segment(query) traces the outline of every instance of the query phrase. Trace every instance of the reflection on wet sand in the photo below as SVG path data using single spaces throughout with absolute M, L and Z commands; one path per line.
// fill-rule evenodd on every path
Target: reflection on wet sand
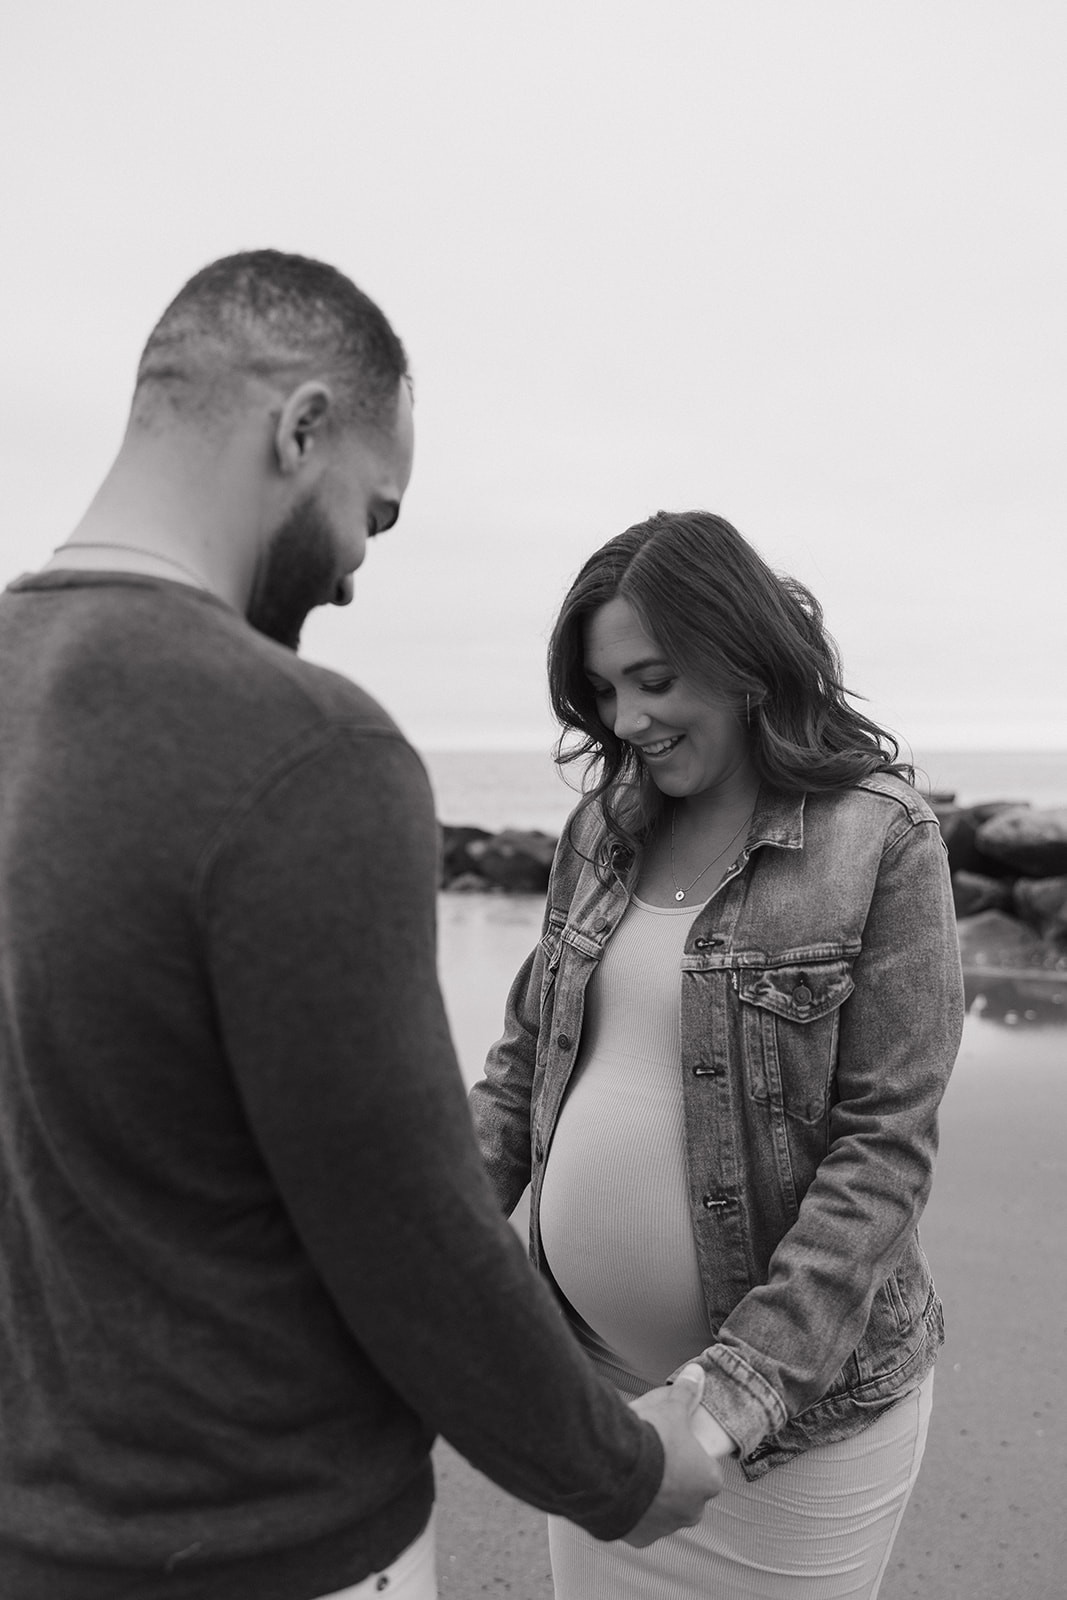
M 1067 1025 L 1067 977 L 1058 973 L 994 971 L 970 968 L 965 970 L 965 987 L 968 1011 L 986 1021 L 1010 1027 Z

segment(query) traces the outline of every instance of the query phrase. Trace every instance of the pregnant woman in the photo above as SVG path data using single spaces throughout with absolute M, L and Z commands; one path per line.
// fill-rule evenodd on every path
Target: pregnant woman
M 728 522 L 699 512 L 657 515 L 607 543 L 587 561 L 565 601 L 550 644 L 550 691 L 565 732 L 559 759 L 588 759 L 587 789 L 559 841 L 541 939 L 512 986 L 504 1031 L 471 1098 L 482 1150 L 501 1204 L 509 1213 L 531 1185 L 530 1250 L 591 1360 L 630 1398 L 662 1384 L 694 1358 L 707 1373 L 699 1436 L 723 1462 L 724 1486 L 699 1523 L 643 1550 L 597 1543 L 563 1520 L 549 1520 L 556 1600 L 874 1600 L 922 1457 L 943 1318 L 916 1227 L 930 1189 L 939 1103 L 959 1046 L 963 1005 L 958 946 L 944 849 L 935 817 L 910 784 L 893 740 L 849 705 L 818 603 L 799 583 L 775 575 Z

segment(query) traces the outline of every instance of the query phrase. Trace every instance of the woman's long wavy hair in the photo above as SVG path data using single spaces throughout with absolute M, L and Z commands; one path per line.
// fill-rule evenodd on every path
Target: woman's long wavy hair
M 751 760 L 760 780 L 778 791 L 795 794 L 842 789 L 875 772 L 894 773 L 914 783 L 912 766 L 898 760 L 898 742 L 847 703 L 837 648 L 825 629 L 818 600 L 797 580 L 775 574 L 730 523 L 708 512 L 659 513 L 605 543 L 584 565 L 563 603 L 549 645 L 548 670 L 552 707 L 564 730 L 556 751 L 557 763 L 588 762 L 580 811 L 599 803 L 608 827 L 598 866 L 605 870 L 636 859 L 661 814 L 663 800 L 633 747 L 601 721 L 584 665 L 587 624 L 597 609 L 618 596 L 628 601 L 675 671 L 747 723 Z

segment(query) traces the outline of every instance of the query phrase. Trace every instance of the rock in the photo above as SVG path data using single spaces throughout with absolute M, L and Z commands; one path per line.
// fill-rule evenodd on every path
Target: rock
M 1044 878 L 1067 874 L 1067 807 L 1039 809 L 1026 806 L 1015 806 L 997 813 L 979 826 L 975 838 L 975 845 L 982 855 L 1004 864 L 1027 877 Z
M 450 893 L 484 893 L 495 892 L 493 887 L 487 879 L 477 872 L 464 872 L 447 882 L 445 886 Z
M 1046 940 L 1067 945 L 1067 874 L 1039 879 L 1023 878 L 1016 880 L 1012 896 L 1015 909 L 1020 918 Z
M 487 839 L 473 842 L 469 847 L 474 869 L 492 885 L 511 893 L 545 893 L 557 842 L 549 835 L 538 831 L 505 830 Z
M 470 845 L 491 839 L 493 834 L 488 830 L 476 827 L 442 824 L 440 828 L 441 836 L 441 885 L 451 889 L 459 877 L 479 871 L 470 851 Z
M 1037 970 L 1067 973 L 1067 951 L 1059 950 L 1017 919 L 1001 911 L 991 910 L 963 918 L 957 925 L 963 966 L 978 969 L 1019 970 Z
M 952 790 L 920 790 L 923 798 L 936 814 L 956 808 L 956 792 Z
M 1012 907 L 1012 880 L 961 870 L 952 873 L 952 887 L 954 904 L 957 918 L 968 917 L 987 910 L 1009 911 Z
M 948 851 L 950 869 L 954 873 L 961 871 L 996 877 L 1016 875 L 1014 869 L 983 854 L 977 842 L 979 829 L 1002 811 L 1018 808 L 1019 802 L 999 801 L 964 807 L 937 808 L 938 820 Z

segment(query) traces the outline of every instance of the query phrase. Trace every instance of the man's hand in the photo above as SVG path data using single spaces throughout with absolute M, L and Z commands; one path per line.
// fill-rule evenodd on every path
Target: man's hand
M 706 1501 L 721 1492 L 723 1476 L 720 1456 L 730 1450 L 709 1453 L 694 1434 L 693 1421 L 702 1427 L 700 1402 L 704 1388 L 705 1375 L 701 1366 L 688 1364 L 670 1386 L 659 1387 L 631 1402 L 632 1409 L 655 1427 L 664 1446 L 665 1464 L 660 1490 L 645 1514 L 624 1539 L 633 1546 L 643 1547 L 683 1526 L 693 1526 L 700 1520 Z M 726 1434 L 722 1437 L 733 1447 Z

